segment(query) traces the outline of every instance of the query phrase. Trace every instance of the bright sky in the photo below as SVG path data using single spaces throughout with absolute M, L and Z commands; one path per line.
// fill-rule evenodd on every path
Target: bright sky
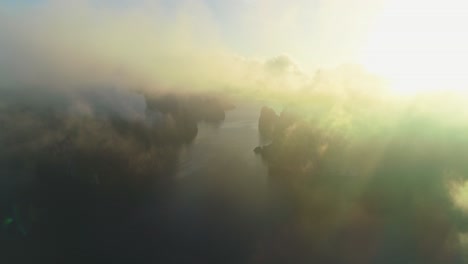
M 455 89 L 468 91 L 468 2 L 460 0 L 393 0 L 387 2 L 383 10 L 380 14 L 374 29 L 362 51 L 361 62 L 369 69 L 390 78 L 395 90 L 411 93 L 427 90 L 442 89 Z
M 314 72 L 317 68 L 338 66 L 342 64 L 353 63 L 363 64 L 368 70 L 382 75 L 391 81 L 395 90 L 411 93 L 425 89 L 452 88 L 462 89 L 468 87 L 467 61 L 468 57 L 468 2 L 461 0 L 255 0 L 159 0 L 155 1 L 133 0 L 112 1 L 108 0 L 90 0 L 87 5 L 97 13 L 122 12 L 137 13 L 141 10 L 158 24 L 163 15 L 167 24 L 177 24 L 189 14 L 191 18 L 184 24 L 196 29 L 195 35 L 210 34 L 209 39 L 214 40 L 226 50 L 244 57 L 266 59 L 283 54 L 287 54 L 300 64 L 302 68 L 308 72 Z M 50 5 L 57 3 L 63 7 L 65 1 L 27 0 L 0 0 L 0 9 L 18 11 Z M 87 2 L 74 0 L 69 3 Z

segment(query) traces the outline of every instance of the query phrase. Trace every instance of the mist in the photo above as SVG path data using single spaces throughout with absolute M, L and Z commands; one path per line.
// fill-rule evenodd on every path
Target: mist
M 317 11 L 308 3 L 297 1 L 290 3 L 257 1 L 210 3 L 203 1 L 162 1 L 110 2 L 92 1 L 39 1 L 32 3 L 0 3 L 0 260 L 6 263 L 417 263 L 465 263 L 468 258 L 468 215 L 467 186 L 468 114 L 465 94 L 454 91 L 434 91 L 407 96 L 396 94 L 384 78 L 353 62 L 355 46 L 361 43 L 381 2 L 361 6 L 355 15 L 346 15 L 351 4 L 338 1 L 320 1 Z M 314 26 L 311 32 L 299 27 L 312 13 Z M 238 33 L 235 29 L 255 23 L 255 27 Z

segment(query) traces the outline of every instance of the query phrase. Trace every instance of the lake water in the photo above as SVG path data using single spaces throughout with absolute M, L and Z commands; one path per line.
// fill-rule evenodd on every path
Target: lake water
M 263 143 L 258 132 L 258 122 L 261 106 L 258 102 L 245 102 L 236 104 L 236 108 L 226 112 L 226 119 L 221 124 L 200 123 L 197 136 L 190 146 L 185 147 L 182 151 L 179 163 L 179 171 L 177 175 L 179 190 L 177 194 L 180 203 L 191 204 L 207 197 L 213 198 L 227 195 L 234 200 L 248 204 L 256 204 L 264 198 L 267 179 L 267 169 L 261 158 L 252 151 L 255 147 Z
M 267 168 L 260 157 L 254 153 L 253 148 L 263 143 L 258 134 L 258 120 L 262 104 L 248 102 L 236 103 L 236 108 L 226 112 L 225 121 L 217 125 L 200 122 L 197 136 L 191 144 L 183 149 L 179 161 L 179 170 L 176 176 L 177 181 L 175 190 L 169 192 L 172 197 L 164 214 L 157 214 L 161 217 L 167 218 L 167 234 L 162 236 L 172 239 L 168 246 L 168 251 L 181 251 L 190 258 L 196 259 L 200 256 L 209 256 L 218 263 L 227 256 L 233 261 L 249 254 L 248 251 L 252 249 L 255 233 L 259 232 L 266 206 L 268 183 Z M 238 264 L 244 261 L 238 259 Z

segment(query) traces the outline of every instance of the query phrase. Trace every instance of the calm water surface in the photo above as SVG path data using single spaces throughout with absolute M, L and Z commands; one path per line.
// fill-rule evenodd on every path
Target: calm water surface
M 253 205 L 261 201 L 264 197 L 267 180 L 267 169 L 260 157 L 254 154 L 253 149 L 263 143 L 258 133 L 258 120 L 262 104 L 258 102 L 245 102 L 236 104 L 236 108 L 226 112 L 226 118 L 221 124 L 200 123 L 197 136 L 191 145 L 184 148 L 180 156 L 179 171 L 177 175 L 179 186 L 177 196 L 180 202 L 192 204 L 207 196 L 213 199 L 217 196 L 227 196 L 231 199 Z

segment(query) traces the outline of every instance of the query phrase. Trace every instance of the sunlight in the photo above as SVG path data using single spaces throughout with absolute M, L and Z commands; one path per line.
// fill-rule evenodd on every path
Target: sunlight
M 371 71 L 387 78 L 395 92 L 402 94 L 412 94 L 443 89 L 468 90 L 468 33 L 465 28 L 468 23 L 468 2 L 457 0 L 439 1 L 415 0 L 410 1 L 396 0 L 388 0 L 369 37 L 368 41 L 361 54 L 361 63 Z

